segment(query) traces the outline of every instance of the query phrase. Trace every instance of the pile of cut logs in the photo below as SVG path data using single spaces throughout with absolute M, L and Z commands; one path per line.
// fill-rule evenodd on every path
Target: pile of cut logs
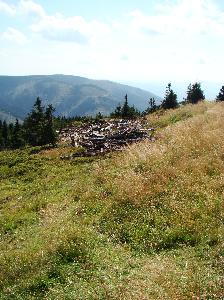
M 101 120 L 93 122 L 86 123 L 80 126 L 74 124 L 72 127 L 64 129 L 60 132 L 59 137 L 62 142 L 70 143 L 73 147 L 83 147 L 84 151 L 73 154 L 73 156 L 93 156 L 107 153 L 112 151 L 116 151 L 123 150 L 124 146 L 126 146 L 131 143 L 140 141 L 144 139 L 153 139 L 154 128 L 145 128 L 141 120 L 114 119 L 109 120 Z

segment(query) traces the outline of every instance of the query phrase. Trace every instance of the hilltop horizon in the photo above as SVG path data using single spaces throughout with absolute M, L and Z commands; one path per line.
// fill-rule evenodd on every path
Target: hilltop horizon
M 84 76 L 77 74 L 67 73 L 69 74 L 59 72 L 57 73 L 52 73 L 40 74 L 42 73 L 34 74 L 36 73 L 30 74 L 0 74 L 0 77 L 6 76 L 7 77 L 12 77 L 47 76 L 62 76 L 82 78 L 99 81 L 105 81 L 114 82 L 125 85 L 138 88 L 147 91 L 151 92 L 156 95 L 162 99 L 164 97 L 165 89 L 168 83 L 171 82 L 174 90 L 177 94 L 179 102 L 186 96 L 187 87 L 191 83 L 198 82 L 202 84 L 202 88 L 205 92 L 206 98 L 208 100 L 214 100 L 216 97 L 220 89 L 224 84 L 223 80 L 214 81 L 210 80 L 183 80 L 185 81 L 177 80 L 172 80 L 172 78 L 169 80 L 140 80 L 136 78 L 132 80 L 107 78 L 95 76 L 91 77 L 90 75 Z
M 155 98 L 156 102 L 161 102 L 161 98 L 153 93 L 139 88 L 107 80 L 95 80 L 79 76 L 65 75 L 34 75 L 30 76 L 0 76 L 0 114 L 4 115 L 8 114 L 20 119 L 24 118 L 31 108 L 35 100 L 39 96 L 43 101 L 44 105 L 51 104 L 56 108 L 56 115 L 66 116 L 67 117 L 81 115 L 94 115 L 99 112 L 106 115 L 112 112 L 118 104 L 124 102 L 124 96 L 128 93 L 128 100 L 130 104 L 142 111 L 146 109 L 150 98 Z

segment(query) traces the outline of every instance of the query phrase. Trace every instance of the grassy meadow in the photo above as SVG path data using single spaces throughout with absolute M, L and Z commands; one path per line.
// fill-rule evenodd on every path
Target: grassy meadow
M 74 149 L 62 145 L 55 149 L 37 148 L 0 152 L 0 299 L 69 299 L 172 300 L 202 299 L 207 300 L 224 299 L 224 103 L 209 103 L 205 102 L 194 105 L 187 105 L 174 110 L 156 112 L 145 118 L 148 125 L 156 128 L 154 142 L 146 141 L 129 146 L 126 151 L 99 158 L 77 158 L 70 160 L 61 160 L 59 155 L 73 153 Z

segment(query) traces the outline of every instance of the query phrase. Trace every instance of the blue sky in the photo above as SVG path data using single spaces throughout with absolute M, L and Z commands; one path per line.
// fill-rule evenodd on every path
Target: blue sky
M 88 20 L 95 18 L 106 21 L 112 19 L 116 18 L 123 15 L 128 11 L 139 9 L 143 10 L 149 13 L 153 11 L 156 3 L 158 3 L 158 0 L 122 0 L 116 0 L 112 1 L 106 0 L 53 0 L 38 0 L 34 2 L 40 5 L 45 9 L 47 13 L 52 15 L 58 12 L 67 16 L 81 15 L 86 17 Z M 8 1 L 1 0 L 10 5 L 17 5 L 19 1 L 17 0 L 6 0 Z
M 0 0 L 0 71 L 2 75 L 57 74 L 70 74 L 100 79 L 107 79 L 124 82 L 169 81 L 183 82 L 204 81 L 221 82 L 223 78 L 224 60 L 223 61 L 224 45 L 224 1 L 212 0 L 118 0 L 111 1 L 101 0 L 84 0 L 80 1 L 72 0 Z

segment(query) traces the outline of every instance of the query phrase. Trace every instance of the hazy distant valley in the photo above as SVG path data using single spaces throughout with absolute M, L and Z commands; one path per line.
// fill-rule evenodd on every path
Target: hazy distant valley
M 52 104 L 56 110 L 56 115 L 66 116 L 66 117 L 78 115 L 94 115 L 99 112 L 103 114 L 109 114 L 118 104 L 123 102 L 125 94 L 128 94 L 129 105 L 133 105 L 140 110 L 144 110 L 147 106 L 149 98 L 154 97 L 159 103 L 161 98 L 150 92 L 130 86 L 104 80 L 93 80 L 81 77 L 62 75 L 37 75 L 35 76 L 0 76 L 0 119 L 10 121 L 14 118 L 23 119 L 30 110 L 35 100 L 38 96 L 42 99 L 44 104 Z

